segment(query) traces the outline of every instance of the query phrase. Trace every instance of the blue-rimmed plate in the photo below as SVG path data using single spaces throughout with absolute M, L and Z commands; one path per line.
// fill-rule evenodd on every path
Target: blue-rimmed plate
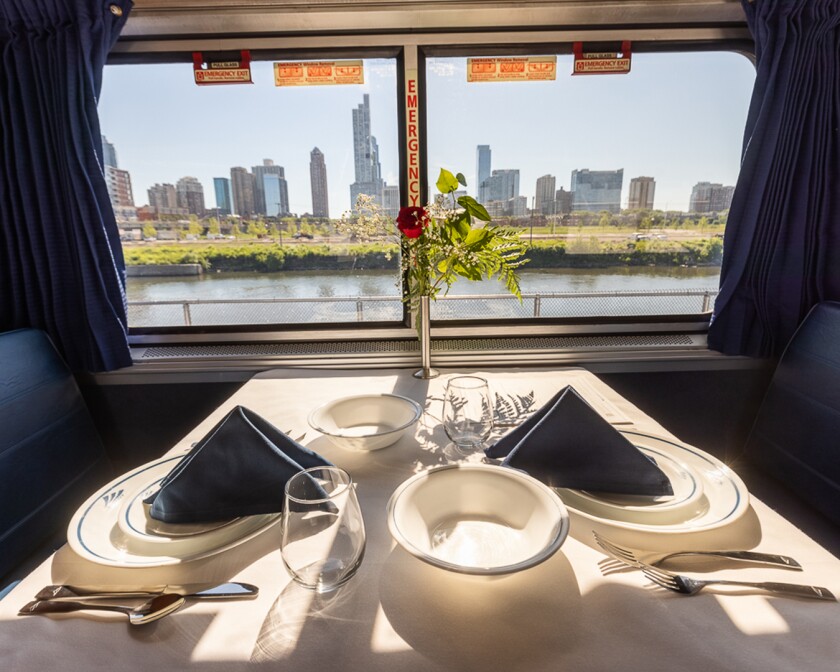
M 182 458 L 183 454 L 162 458 L 139 467 L 119 477 L 93 494 L 75 513 L 68 527 L 68 544 L 79 556 L 100 564 L 121 567 L 148 567 L 170 565 L 210 556 L 233 547 L 257 535 L 279 519 L 279 513 L 244 517 L 222 524 L 213 524 L 206 526 L 188 526 L 182 535 L 168 535 L 158 527 L 147 526 L 146 513 L 142 500 Z
M 645 503 L 641 499 L 563 489 L 555 489 L 570 510 L 590 520 L 632 530 L 662 533 L 710 530 L 730 524 L 746 513 L 749 507 L 749 493 L 742 480 L 721 461 L 699 449 L 681 442 L 623 429 L 622 434 L 644 453 L 654 459 L 673 482 L 676 498 L 652 498 Z

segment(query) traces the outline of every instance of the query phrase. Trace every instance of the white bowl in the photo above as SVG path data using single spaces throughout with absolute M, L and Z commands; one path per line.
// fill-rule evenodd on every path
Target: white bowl
M 334 444 L 344 449 L 354 451 L 369 451 L 381 449 L 393 444 L 401 438 L 405 431 L 418 421 L 424 411 L 416 401 L 397 395 L 387 394 L 351 396 L 328 402 L 311 413 L 308 420 L 311 427 L 327 436 Z
M 469 574 L 490 575 L 510 573 L 531 567 L 549 558 L 564 542 L 569 530 L 569 515 L 562 501 L 549 487 L 520 471 L 505 467 L 481 464 L 460 464 L 439 467 L 415 475 L 400 485 L 390 498 L 387 509 L 388 524 L 392 536 L 403 548 L 423 561 L 448 570 Z

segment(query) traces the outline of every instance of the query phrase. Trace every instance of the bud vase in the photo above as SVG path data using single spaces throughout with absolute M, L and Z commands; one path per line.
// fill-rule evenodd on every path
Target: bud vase
M 430 296 L 424 295 L 419 298 L 417 321 L 418 332 L 421 356 L 421 368 L 413 374 L 415 378 L 424 379 L 436 378 L 440 373 L 431 367 L 430 312 Z

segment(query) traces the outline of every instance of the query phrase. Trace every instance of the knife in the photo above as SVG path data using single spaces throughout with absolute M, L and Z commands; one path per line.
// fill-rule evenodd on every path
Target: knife
M 158 591 L 102 591 L 66 585 L 54 585 L 46 586 L 35 595 L 35 600 L 50 600 L 55 601 L 84 599 L 100 599 L 142 597 L 148 597 L 167 592 L 174 593 L 182 593 L 185 597 L 197 599 L 212 599 L 255 598 L 259 591 L 258 587 L 251 584 L 236 582 L 222 584 L 206 589 L 195 592 L 182 592 L 190 590 L 188 585 L 177 590 L 167 586 Z

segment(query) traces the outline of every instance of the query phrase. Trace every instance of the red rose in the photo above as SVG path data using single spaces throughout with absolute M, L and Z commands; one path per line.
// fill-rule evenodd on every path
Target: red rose
M 412 206 L 410 207 L 401 207 L 396 221 L 398 229 L 408 238 L 418 238 L 421 234 L 424 227 L 428 225 L 429 221 L 429 217 L 424 208 L 420 207 Z

